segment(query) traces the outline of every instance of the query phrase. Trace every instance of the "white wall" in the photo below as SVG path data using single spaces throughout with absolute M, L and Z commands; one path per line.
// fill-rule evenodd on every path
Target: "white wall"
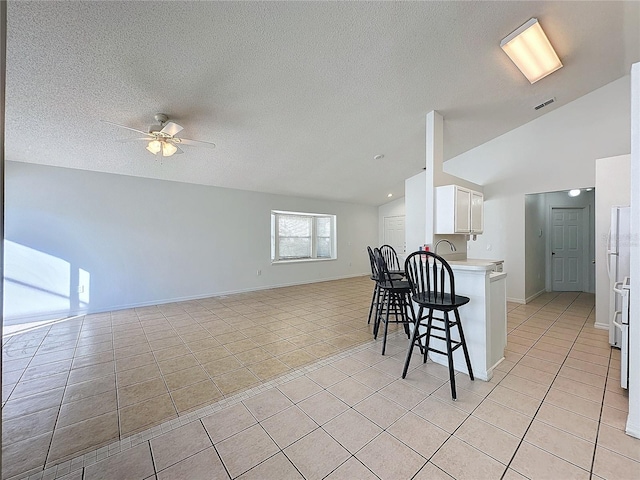
M 405 236 L 407 252 L 412 252 L 417 250 L 426 243 L 426 226 L 427 204 L 426 190 L 427 174 L 423 171 L 405 180 Z
M 606 253 L 608 246 L 608 239 L 611 222 L 611 207 L 615 205 L 630 205 L 630 155 L 615 156 L 596 160 L 596 176 L 595 180 L 596 196 L 596 231 L 595 235 L 596 245 L 596 326 L 608 329 L 610 322 L 610 304 L 611 286 L 607 269 L 608 258 Z
M 6 162 L 6 246 L 5 319 L 24 317 L 46 318 L 86 311 L 102 311 L 148 304 L 367 274 L 370 268 L 365 246 L 376 243 L 378 232 L 378 212 L 376 207 L 267 194 L 12 162 Z M 270 209 L 337 214 L 338 259 L 334 261 L 270 265 Z M 79 284 L 84 284 L 85 292 L 78 293 Z
M 485 229 L 477 242 L 469 242 L 468 256 L 472 258 L 492 258 L 505 260 L 505 269 L 509 274 L 507 285 L 507 295 L 510 300 L 523 302 L 526 298 L 525 279 L 525 194 L 564 190 L 593 186 L 595 182 L 595 159 L 628 153 L 630 142 L 630 109 L 629 76 L 626 76 L 482 145 L 448 161 L 444 165 L 445 171 L 484 186 L 485 206 Z
M 546 262 L 541 260 L 546 257 L 546 246 L 547 228 L 546 219 L 545 198 L 544 194 L 533 194 L 529 195 L 525 195 L 525 298 L 528 302 L 545 291 L 546 269 Z

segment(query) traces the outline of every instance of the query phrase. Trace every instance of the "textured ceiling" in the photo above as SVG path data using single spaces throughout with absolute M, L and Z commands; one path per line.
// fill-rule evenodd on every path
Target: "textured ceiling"
M 445 118 L 445 160 L 462 153 L 629 73 L 631 63 L 640 60 L 640 4 L 636 2 L 81 2 L 18 2 L 8 4 L 6 155 L 8 160 L 299 196 L 315 197 L 378 205 L 388 201 L 387 194 L 403 195 L 404 179 L 419 172 L 425 161 L 425 113 L 437 109 Z M 538 17 L 563 62 L 563 69 L 531 86 L 499 48 L 499 40 L 533 16 Z M 159 160 L 144 149 L 144 143 L 117 143 L 135 133 L 99 122 L 106 120 L 145 130 L 159 111 L 184 126 L 183 136 L 217 143 L 216 150 L 185 148 L 186 154 Z M 553 96 L 558 102 L 536 113 L 532 107 Z M 385 154 L 384 160 L 373 160 L 375 154 Z

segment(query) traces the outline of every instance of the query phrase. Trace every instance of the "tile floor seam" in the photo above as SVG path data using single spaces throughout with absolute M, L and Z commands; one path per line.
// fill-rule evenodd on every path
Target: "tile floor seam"
M 354 353 L 358 351 L 363 350 L 370 348 L 371 345 L 376 343 L 373 340 L 362 345 L 354 347 Z M 136 433 L 144 436 L 148 436 L 150 431 L 155 427 L 150 428 Z M 251 395 L 246 398 L 250 398 L 260 393 L 260 391 L 256 391 Z M 311 369 L 311 372 L 318 369 L 325 365 L 319 365 L 316 367 Z M 242 402 L 242 398 L 237 398 L 235 402 L 231 405 Z M 167 432 L 171 431 L 177 428 L 177 426 L 172 426 Z M 112 455 L 118 453 L 114 451 L 113 454 L 108 454 L 105 458 Z M 107 448 L 112 445 L 119 442 L 113 442 L 115 443 L 106 445 Z M 297 370 L 300 371 L 304 370 L 307 367 L 303 367 Z M 241 394 L 234 395 L 238 397 L 247 392 L 242 392 Z M 91 454 L 91 452 L 87 452 L 82 456 Z M 330 362 L 333 357 L 329 357 L 327 360 Z M 147 439 L 137 443 L 141 443 L 149 440 Z M 100 450 L 106 447 L 100 447 L 102 448 L 96 449 L 96 451 Z M 127 437 L 122 440 L 125 440 L 132 437 Z M 222 407 L 216 410 L 222 410 Z M 341 354 L 336 354 L 337 356 Z M 300 374 L 296 376 L 301 376 Z M 229 406 L 228 404 L 224 406 Z M 233 397 L 230 398 L 233 399 Z M 343 358 L 345 357 L 340 357 Z M 203 417 L 198 417 L 201 418 Z
M 21 379 L 26 371 L 30 366 L 38 351 L 51 329 L 51 326 L 48 326 L 46 334 L 42 335 L 42 339 L 38 345 L 38 346 L 34 353 L 29 360 L 27 364 L 24 368 L 19 378 L 15 383 L 11 390 L 11 391 L 4 402 L 2 402 L 3 409 L 5 405 L 9 400 L 13 392 L 19 383 Z M 3 356 L 4 354 L 4 347 L 8 341 L 5 343 L 3 343 Z M 34 327 L 34 330 L 38 328 L 39 327 Z M 2 372 L 2 376 L 4 376 L 4 372 Z M 17 333 L 13 335 L 19 335 Z
M 605 383 L 602 398 L 602 402 L 600 407 L 600 411 L 598 419 L 598 424 L 596 430 L 596 435 L 594 441 L 594 451 L 591 464 L 591 473 L 593 476 L 593 470 L 595 465 L 595 461 L 596 453 L 598 449 L 598 440 L 600 431 L 600 427 L 602 423 L 602 416 L 604 408 L 604 404 L 607 390 L 607 384 L 609 379 L 608 374 L 605 378 Z M 607 375 L 611 367 L 612 355 L 610 353 L 609 362 L 607 369 Z M 599 448 L 607 448 L 602 446 Z M 623 453 L 618 453 L 621 455 Z
M 156 461 L 150 441 L 147 442 L 148 445 L 149 453 L 153 469 L 154 475 L 157 479 L 157 477 L 158 470 L 156 466 Z M 83 471 L 83 475 L 84 477 L 84 473 Z
M 52 432 L 51 440 L 49 443 L 48 449 L 46 453 L 43 467 L 46 471 L 46 469 L 53 444 L 56 430 L 55 428 L 58 424 L 60 413 L 62 409 L 62 400 L 58 407 L 58 411 Z M 64 392 L 66 392 L 71 374 L 73 362 L 73 358 L 75 358 L 75 353 L 80 336 L 81 328 L 78 332 L 78 336 L 74 348 L 74 357 L 72 357 L 71 365 L 67 373 L 67 377 L 64 388 L 63 397 L 64 399 Z M 57 471 L 57 465 L 56 467 L 56 473 Z
M 230 473 L 226 465 L 223 461 L 221 456 L 217 448 L 215 443 L 211 437 L 209 433 L 201 419 L 199 419 L 200 422 L 203 427 L 208 438 L 212 445 L 212 447 L 216 453 L 221 465 L 222 465 L 229 478 L 233 478 Z M 156 470 L 156 479 L 159 472 L 158 473 Z
M 521 438 L 520 441 L 507 465 L 507 467 L 501 478 L 504 478 L 504 476 L 509 469 L 523 442 L 525 442 L 525 438 L 535 420 L 537 415 L 545 400 L 553 384 L 557 378 L 561 369 L 569 355 L 571 348 L 567 353 L 563 362 L 557 372 L 554 376 L 554 380 L 550 384 L 536 411 Z M 595 458 L 595 453 L 597 444 L 594 443 L 594 449 L 592 457 L 592 463 L 590 471 L 588 472 L 591 477 L 593 474 L 593 461 Z M 588 318 L 588 314 L 583 323 L 577 336 L 572 345 L 573 346 L 578 338 L 579 334 L 583 330 Z M 563 460 L 568 462 L 569 461 L 560 457 L 549 451 L 545 450 L 549 453 Z M 546 333 L 558 320 L 555 320 L 549 327 L 545 332 Z M 526 354 L 526 353 L 516 362 L 516 366 L 522 359 Z M 570 463 L 579 468 L 583 469 L 577 465 L 576 465 L 571 462 Z M 558 318 L 559 319 L 562 315 L 559 315 Z M 541 339 L 544 334 L 543 332 Z M 591 312 L 590 310 L 589 316 Z M 603 393 L 604 396 L 604 390 Z
M 316 361 L 314 364 L 293 370 L 298 374 L 287 374 L 279 378 L 280 381 L 268 382 L 263 382 L 255 387 L 245 392 L 241 392 L 238 394 L 232 396 L 237 398 L 230 401 L 226 398 L 222 398 L 217 402 L 215 404 L 217 408 L 215 408 L 210 405 L 204 407 L 198 408 L 194 411 L 187 412 L 185 415 L 180 416 L 169 425 L 170 429 L 174 429 L 191 422 L 210 414 L 215 411 L 219 411 L 228 406 L 242 401 L 258 394 L 273 387 L 277 387 L 291 380 L 307 374 L 317 369 L 330 364 L 337 359 L 346 358 L 353 354 L 359 349 L 364 350 L 374 346 L 376 342 L 371 341 L 354 348 L 350 348 L 338 353 L 333 359 L 333 356 L 326 359 L 320 362 Z M 68 460 L 63 464 L 55 465 L 55 470 L 54 475 L 68 472 L 67 468 L 74 471 L 80 468 L 84 468 L 83 465 L 91 461 L 94 457 L 88 452 L 76 458 Z M 136 441 L 148 441 L 141 438 L 141 436 L 128 436 L 130 437 L 120 439 L 120 443 L 115 442 L 113 443 L 118 445 L 114 447 L 113 444 L 107 445 L 106 452 L 101 448 L 100 450 L 104 452 L 104 458 L 115 454 L 119 451 L 123 451 L 125 446 L 130 446 Z M 585 331 L 585 330 L 588 319 L 589 312 L 585 312 L 585 315 L 581 314 L 582 324 L 578 333 L 575 337 L 572 345 L 576 345 L 582 337 L 579 335 Z M 606 388 L 610 376 L 607 375 L 605 383 L 603 398 L 600 407 L 600 415 L 598 425 L 598 429 L 602 419 L 602 414 L 604 407 L 604 395 L 608 391 Z M 559 325 L 558 321 L 561 321 L 561 314 L 558 314 L 553 322 L 546 325 L 546 329 L 544 332 L 550 331 L 555 325 Z M 159 435 L 165 433 L 165 429 L 156 427 L 151 428 L 154 434 L 147 434 L 146 436 L 151 437 L 154 435 Z M 518 354 L 520 358 L 512 365 L 515 366 L 524 358 L 531 349 L 530 347 L 524 354 Z M 572 350 L 570 347 L 569 350 L 564 356 L 564 361 L 559 365 L 564 366 Z M 483 401 L 486 400 L 489 394 L 502 380 L 501 378 L 498 383 L 492 387 L 490 391 L 484 394 Z M 343 371 L 347 378 L 351 378 L 357 381 L 354 376 L 357 372 L 348 373 Z M 475 411 L 479 405 L 478 405 L 469 413 L 465 412 L 465 422 Z M 380 393 L 384 387 L 376 387 L 371 395 L 375 393 Z M 418 453 L 399 439 L 394 436 L 398 441 L 419 455 Z M 539 402 L 541 402 L 536 411 L 536 416 L 547 395 L 546 396 Z M 516 328 L 517 328 L 523 325 L 528 320 L 524 319 Z M 608 362 L 609 372 L 611 368 L 611 354 Z M 423 398 L 427 398 L 433 395 L 437 390 L 435 390 Z M 554 380 L 560 377 L 558 376 L 559 369 L 554 376 Z M 392 435 L 388 430 L 390 426 L 385 429 L 381 429 L 391 435 Z M 575 327 L 577 322 L 573 321 L 569 324 Z M 368 361 L 369 369 L 374 363 Z M 390 402 L 397 403 L 392 398 L 388 398 Z M 529 313 L 528 319 L 536 313 Z M 326 391 L 330 386 L 320 388 Z M 355 455 L 351 455 L 345 462 L 351 458 L 355 458 Z M 564 311 L 568 310 L 568 305 L 564 306 Z M 330 435 L 323 427 L 319 427 L 329 435 Z M 519 376 L 516 372 L 512 372 L 515 376 L 519 377 Z M 200 412 L 197 416 L 191 416 L 198 412 Z M 454 434 L 449 434 L 447 438 L 448 439 Z M 538 311 L 543 307 L 539 306 L 536 312 Z M 571 303 L 575 303 L 575 296 Z M 397 355 L 397 352 L 390 355 L 391 356 Z M 48 474 L 52 471 L 47 468 Z M 543 337 L 544 333 L 542 333 L 539 338 Z M 432 398 L 438 399 L 437 395 Z M 349 405 L 350 410 L 354 408 Z M 363 401 L 365 399 L 360 399 L 359 402 Z M 547 394 L 550 391 L 547 388 Z M 412 409 L 408 409 L 408 411 L 412 411 Z M 504 473 L 506 474 L 508 467 Z M 531 426 L 531 421 L 528 425 Z M 341 445 L 337 440 L 335 441 Z M 590 312 L 593 310 L 591 307 Z M 396 335 L 398 332 L 394 332 Z M 374 347 L 372 350 L 376 350 Z M 507 373 L 504 374 L 506 377 Z

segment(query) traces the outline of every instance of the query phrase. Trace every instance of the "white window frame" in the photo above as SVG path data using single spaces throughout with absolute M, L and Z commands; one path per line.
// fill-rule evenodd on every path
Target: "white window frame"
M 288 211 L 272 210 L 271 213 L 271 264 L 306 262 L 329 261 L 337 259 L 337 229 L 336 225 L 337 221 L 336 215 L 332 214 L 327 214 L 309 213 Z M 280 215 L 297 216 L 312 219 L 311 228 L 311 256 L 298 258 L 279 258 L 279 250 L 278 219 Z M 317 218 L 330 218 L 330 229 L 331 257 L 317 257 Z

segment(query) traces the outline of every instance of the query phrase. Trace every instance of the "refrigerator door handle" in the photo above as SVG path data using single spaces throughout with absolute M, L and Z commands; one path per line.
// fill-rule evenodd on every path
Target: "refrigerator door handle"
M 625 283 L 623 282 L 615 282 L 613 286 L 613 291 L 622 296 L 627 294 L 627 292 L 621 289 L 621 286 Z M 622 313 L 620 312 L 614 312 L 614 320 L 615 318 L 615 314 L 618 313 Z
M 622 312 L 620 311 L 615 311 L 613 314 L 612 320 L 612 324 L 616 326 L 621 332 L 622 330 L 622 324 L 621 324 L 615 321 L 617 317 L 622 315 Z

